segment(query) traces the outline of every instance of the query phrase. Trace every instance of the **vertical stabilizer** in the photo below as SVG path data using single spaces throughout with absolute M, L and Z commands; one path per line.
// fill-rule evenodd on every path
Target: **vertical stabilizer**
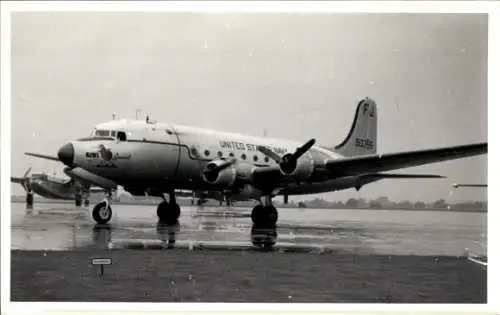
M 367 97 L 358 103 L 355 114 L 354 119 L 347 137 L 338 145 L 334 147 L 333 151 L 344 156 L 359 156 L 372 154 L 376 154 L 377 150 L 377 107 L 375 101 Z

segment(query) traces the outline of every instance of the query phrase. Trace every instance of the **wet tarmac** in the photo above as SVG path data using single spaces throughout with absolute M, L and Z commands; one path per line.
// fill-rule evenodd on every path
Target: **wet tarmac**
M 275 231 L 257 231 L 253 229 L 250 217 L 251 208 L 195 207 L 182 207 L 182 213 L 178 223 L 170 226 L 158 222 L 154 206 L 125 205 L 113 204 L 113 218 L 108 225 L 96 225 L 90 215 L 90 208 L 76 208 L 71 204 L 60 204 L 38 203 L 31 211 L 22 203 L 12 203 L 11 222 L 11 250 L 66 250 L 95 248 L 100 249 L 143 249 L 184 248 L 192 250 L 253 250 L 251 236 L 276 238 L 275 250 L 319 253 L 338 252 L 362 254 L 437 256 L 463 256 L 466 248 L 482 255 L 486 254 L 487 213 L 421 211 L 367 210 L 279 209 L 279 221 Z

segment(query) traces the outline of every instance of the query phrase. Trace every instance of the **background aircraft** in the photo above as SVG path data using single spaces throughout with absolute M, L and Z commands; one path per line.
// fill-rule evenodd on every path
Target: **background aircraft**
M 84 183 L 80 180 L 76 180 L 70 177 L 68 178 L 49 174 L 44 172 L 34 173 L 28 176 L 31 170 L 31 166 L 22 177 L 11 177 L 11 182 L 20 184 L 24 189 L 26 193 L 26 203 L 29 207 L 33 205 L 33 194 L 37 194 L 45 198 L 51 199 L 74 200 L 75 202 L 75 206 L 80 207 L 82 203 L 86 206 L 90 205 L 88 199 L 91 193 L 107 192 L 103 189 L 98 187 L 93 187 L 89 184 Z M 125 193 L 121 191 L 117 192 L 118 196 Z
M 432 149 L 384 154 L 377 154 L 377 107 L 375 102 L 368 97 L 357 103 L 353 122 L 345 140 L 337 146 L 320 146 L 313 138 L 304 144 L 284 139 L 262 138 L 150 121 L 123 120 L 111 121 L 97 125 L 89 137 L 74 140 L 60 148 L 56 157 L 30 153 L 25 154 L 60 161 L 65 164 L 73 177 L 81 177 L 94 184 L 112 191 L 120 184 L 133 195 L 149 195 L 161 197 L 165 200 L 158 205 L 157 214 L 160 220 L 174 222 L 180 215 L 180 208 L 175 199 L 175 189 L 202 191 L 221 192 L 233 198 L 242 197 L 256 200 L 260 203 L 252 209 L 252 222 L 260 228 L 274 228 L 278 218 L 277 210 L 272 204 L 272 198 L 282 194 L 286 200 L 289 195 L 314 194 L 352 188 L 359 190 L 364 185 L 383 179 L 408 178 L 442 178 L 437 175 L 383 173 L 388 171 L 483 154 L 487 153 L 487 143 L 482 143 Z M 105 199 L 93 208 L 93 219 L 99 223 L 106 223 L 112 218 L 110 199 Z M 164 193 L 169 193 L 169 202 L 165 198 Z

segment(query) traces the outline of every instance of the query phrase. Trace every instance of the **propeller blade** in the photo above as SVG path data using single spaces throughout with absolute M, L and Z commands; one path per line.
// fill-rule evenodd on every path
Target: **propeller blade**
M 310 140 L 305 144 L 297 149 L 293 155 L 292 154 L 291 159 L 296 160 L 297 160 L 304 154 L 315 144 L 316 140 L 314 138 Z
M 282 158 L 278 154 L 274 152 L 270 149 L 264 146 L 257 146 L 257 150 L 275 161 L 278 163 L 282 162 Z
M 21 185 L 27 193 L 31 193 L 31 188 L 29 184 L 29 182 L 25 181 L 23 181 Z
M 25 173 L 23 177 L 27 177 L 27 176 L 31 170 L 32 168 L 33 167 L 29 167 Z

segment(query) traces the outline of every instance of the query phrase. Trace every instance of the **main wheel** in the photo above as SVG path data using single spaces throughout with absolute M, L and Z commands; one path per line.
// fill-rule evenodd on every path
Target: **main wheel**
M 266 206 L 258 205 L 253 208 L 251 216 L 253 222 L 258 228 L 263 227 L 267 228 L 275 226 L 278 219 L 278 212 L 274 206 Z
M 105 224 L 110 221 L 110 220 L 112 216 L 112 211 L 111 207 L 107 202 L 103 201 L 102 201 L 95 206 L 92 212 L 93 219 L 99 224 Z
M 158 205 L 157 210 L 157 215 L 160 221 L 166 223 L 173 223 L 177 221 L 180 216 L 180 208 L 178 204 L 176 203 L 172 203 L 162 202 Z

